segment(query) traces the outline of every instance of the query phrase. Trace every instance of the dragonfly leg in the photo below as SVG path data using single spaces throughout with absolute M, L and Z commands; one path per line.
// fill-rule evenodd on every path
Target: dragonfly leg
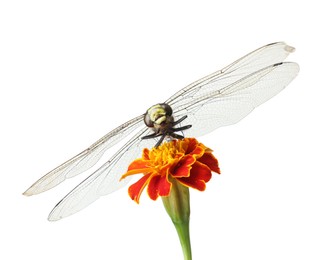
M 186 130 L 192 127 L 192 125 L 185 125 L 187 126 L 183 126 L 178 128 L 171 128 L 170 130 L 173 132 L 181 131 Z
M 177 133 L 173 133 L 171 134 L 170 135 L 170 136 L 176 139 L 182 139 L 185 137 L 183 135 L 175 134 Z
M 182 117 L 178 120 L 174 122 L 173 123 L 172 125 L 174 126 L 180 123 L 186 119 L 187 117 L 187 115 L 186 115 Z
M 158 133 L 156 132 L 142 137 L 142 139 L 150 139 L 162 136 L 161 137 L 157 142 L 155 146 L 156 147 L 158 147 L 164 140 L 166 136 L 171 136 L 172 138 L 179 139 L 183 139 L 184 137 L 185 136 L 174 133 L 175 132 L 186 130 L 192 127 L 192 125 L 188 125 L 180 127 L 175 128 L 171 126 L 174 126 L 180 123 L 186 119 L 187 117 L 187 115 L 186 115 L 182 117 L 177 121 L 172 123 L 170 128 L 166 129 L 165 130 Z
M 162 135 L 158 142 L 156 143 L 155 147 L 157 147 L 162 143 L 165 138 L 167 134 L 165 133 L 163 134 Z
M 151 139 L 157 137 L 162 136 L 162 133 L 153 133 L 149 135 L 147 135 L 142 137 L 141 139 Z

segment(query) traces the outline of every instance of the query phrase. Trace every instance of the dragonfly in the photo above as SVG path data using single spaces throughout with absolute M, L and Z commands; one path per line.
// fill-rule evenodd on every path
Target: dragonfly
M 73 214 L 85 208 L 102 196 L 107 195 L 127 185 L 129 178 L 120 181 L 120 177 L 125 173 L 130 162 L 139 156 L 145 147 L 159 146 L 167 137 L 180 139 L 184 136 L 196 137 L 204 135 L 220 127 L 235 124 L 247 115 L 255 108 L 280 92 L 296 77 L 299 71 L 298 63 L 284 61 L 289 54 L 296 49 L 283 42 L 275 42 L 264 46 L 253 51 L 220 70 L 198 80 L 180 90 L 164 102 L 151 107 L 144 113 L 124 123 L 108 133 L 83 151 L 54 169 L 42 177 L 22 194 L 29 196 L 38 194 L 53 188 L 67 179 L 84 172 L 96 164 L 107 150 L 130 135 L 132 136 L 113 156 L 66 195 L 53 209 L 48 216 L 48 220 L 55 221 Z

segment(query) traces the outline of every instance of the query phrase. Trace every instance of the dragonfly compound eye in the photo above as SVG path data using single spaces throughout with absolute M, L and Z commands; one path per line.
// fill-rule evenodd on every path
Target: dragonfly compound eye
M 172 115 L 172 110 L 170 106 L 166 104 L 162 103 L 164 104 L 159 104 L 155 105 L 148 109 L 146 113 L 145 112 L 144 120 L 145 124 L 149 127 L 153 127 L 156 125 L 160 125 L 167 122 L 167 118 Z

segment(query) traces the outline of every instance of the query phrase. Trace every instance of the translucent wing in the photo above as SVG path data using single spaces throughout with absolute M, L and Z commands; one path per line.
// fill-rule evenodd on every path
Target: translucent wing
M 176 119 L 180 118 L 185 115 L 189 117 L 183 122 L 186 126 L 192 124 L 192 128 L 185 131 L 185 136 L 200 136 L 210 132 L 219 127 L 235 123 L 244 117 L 256 107 L 278 93 L 297 75 L 299 68 L 297 64 L 293 63 L 282 63 L 289 53 L 294 52 L 294 48 L 282 42 L 279 42 L 266 45 L 248 54 L 222 69 L 203 78 L 189 85 L 178 92 L 165 102 L 172 107 Z
M 243 78 L 248 75 L 268 66 L 282 62 L 289 54 L 296 49 L 282 42 L 278 42 L 276 43 L 268 44 L 248 54 L 222 69 L 207 76 L 191 84 L 179 91 L 165 102 L 171 106 L 174 112 L 179 107 L 185 104 L 193 103 L 196 96 L 200 96 L 207 95 L 208 91 L 213 91 L 221 89 Z
M 23 194 L 28 196 L 37 194 L 45 191 L 54 187 L 65 180 L 65 179 L 73 177 L 83 172 L 91 167 L 97 163 L 107 149 L 111 147 L 128 135 L 134 130 L 138 127 L 143 125 L 143 114 L 127 122 L 116 128 L 110 132 L 86 149 L 74 157 L 62 164 L 57 167 L 45 175 L 37 181 L 29 188 Z
M 155 140 L 146 140 L 142 141 L 141 137 L 148 133 L 149 129 L 145 128 L 128 141 L 111 159 L 104 164 L 96 171 L 81 183 L 61 200 L 54 208 L 48 218 L 50 221 L 57 220 L 75 213 L 84 208 L 96 200 L 101 196 L 106 195 L 122 187 L 128 183 L 128 179 L 120 181 L 121 176 L 126 172 L 129 163 L 140 156 L 144 147 L 151 147 L 155 144 Z
M 250 113 L 253 109 L 266 101 L 278 93 L 288 85 L 296 76 L 300 68 L 296 63 L 287 62 L 283 63 L 278 63 L 259 70 L 231 84 L 220 89 L 216 88 L 218 81 L 220 85 L 220 78 L 215 83 L 209 82 L 203 86 L 203 94 L 198 96 L 198 92 L 192 96 L 195 102 L 180 102 L 180 106 L 176 105 L 176 109 L 174 113 L 175 118 L 179 118 L 184 115 L 188 115 L 187 119 L 182 122 L 188 125 L 192 125 L 192 127 L 184 132 L 185 136 L 200 136 L 210 132 L 219 127 L 236 123 Z

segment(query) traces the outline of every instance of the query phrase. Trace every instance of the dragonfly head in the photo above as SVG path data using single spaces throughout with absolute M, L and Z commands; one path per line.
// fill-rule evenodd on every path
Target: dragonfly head
M 142 139 L 149 139 L 153 138 L 160 137 L 155 146 L 158 147 L 163 141 L 167 137 L 178 139 L 182 139 L 185 137 L 175 132 L 186 130 L 192 127 L 192 125 L 187 125 L 179 127 L 174 127 L 179 124 L 189 116 L 185 115 L 178 120 L 174 122 L 173 112 L 172 108 L 168 104 L 162 103 L 150 107 L 144 115 L 144 121 L 147 127 L 152 128 L 154 132 L 151 134 L 142 137 Z
M 164 103 L 160 104 L 158 104 L 153 106 L 148 109 L 144 116 L 144 121 L 146 125 L 147 126 L 155 129 L 156 130 L 162 129 L 162 128 L 166 127 L 173 122 L 172 112 L 172 108 L 168 105 Z

